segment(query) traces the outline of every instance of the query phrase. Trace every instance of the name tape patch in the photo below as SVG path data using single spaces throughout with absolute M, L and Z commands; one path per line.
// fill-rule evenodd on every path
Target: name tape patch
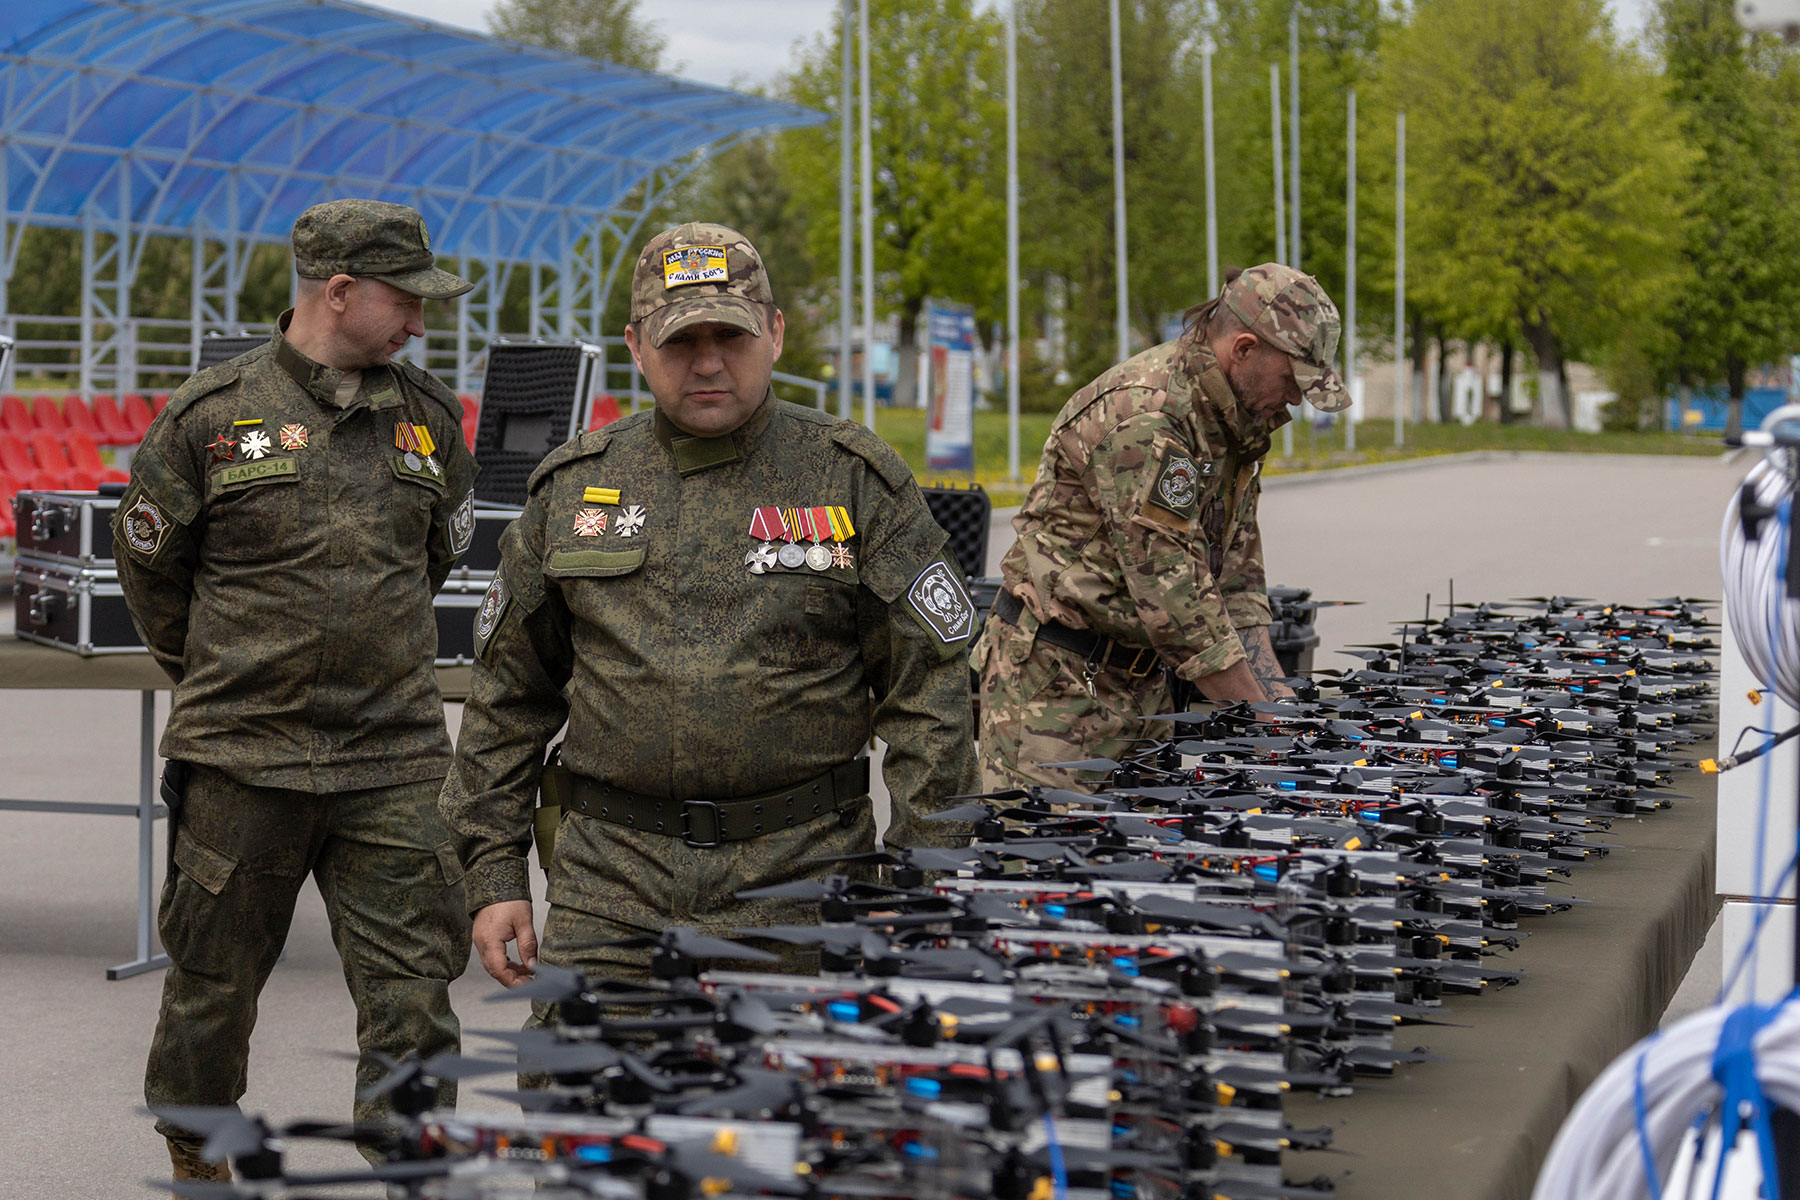
M 701 283 L 724 283 L 730 281 L 725 249 L 718 246 L 692 246 L 665 252 L 663 256 L 663 272 L 665 289 Z
M 217 473 L 218 486 L 226 486 L 280 476 L 297 474 L 297 464 L 294 458 L 265 458 L 260 460 L 241 463 L 228 466 Z

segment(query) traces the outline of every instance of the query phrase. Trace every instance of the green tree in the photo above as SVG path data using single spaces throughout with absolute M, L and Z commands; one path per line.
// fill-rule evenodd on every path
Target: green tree
M 1791 200 L 1800 181 L 1800 110 L 1795 103 L 1800 70 L 1794 52 L 1772 36 L 1748 36 L 1735 21 L 1730 0 L 1662 0 L 1653 33 L 1661 48 L 1669 90 L 1687 140 L 1698 152 L 1683 181 L 1692 203 L 1685 233 L 1685 257 L 1695 280 L 1667 314 L 1673 333 L 1664 372 L 1681 383 L 1725 381 L 1729 395 L 1730 433 L 1740 431 L 1747 370 L 1794 351 L 1800 319 L 1800 217 Z
M 638 0 L 499 0 L 486 16 L 489 31 L 499 37 L 647 70 L 658 70 L 668 39 L 638 15 Z
M 1679 193 L 1692 159 L 1650 66 L 1616 41 L 1601 0 L 1421 0 L 1410 24 L 1393 37 L 1383 61 L 1389 103 L 1408 110 L 1408 285 L 1451 326 L 1481 332 L 1517 330 L 1536 355 L 1544 424 L 1563 429 L 1569 422 L 1563 363 L 1571 354 L 1603 352 L 1635 315 L 1657 309 L 1680 284 L 1683 217 Z
M 1001 20 L 992 10 L 975 11 L 970 0 L 879 0 L 870 7 L 871 104 L 875 272 L 878 304 L 899 318 L 899 368 L 894 395 L 904 404 L 912 395 L 918 320 L 927 297 L 973 303 L 980 328 L 987 328 L 1002 309 L 1004 281 L 1004 55 Z M 838 251 L 840 32 L 836 24 L 805 49 L 782 88 L 787 98 L 832 115 L 825 125 L 786 133 L 780 140 L 779 160 L 790 180 L 793 202 L 788 218 L 803 223 L 811 258 L 835 264 Z

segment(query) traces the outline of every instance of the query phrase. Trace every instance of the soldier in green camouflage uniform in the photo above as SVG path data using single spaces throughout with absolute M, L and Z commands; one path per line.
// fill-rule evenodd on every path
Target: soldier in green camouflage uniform
M 531 478 L 525 512 L 502 536 L 503 565 L 477 619 L 475 675 L 441 809 L 462 853 L 478 951 L 489 972 L 509 986 L 527 977 L 537 951 L 527 871 L 535 787 L 547 741 L 568 721 L 560 761 L 574 772 L 571 804 L 554 838 L 541 960 L 628 976 L 646 973 L 648 950 L 594 944 L 687 924 L 713 934 L 779 922 L 817 922 L 818 905 L 791 899 L 735 900 L 735 892 L 842 871 L 799 861 L 871 850 L 876 837 L 861 754 L 873 732 L 888 742 L 884 770 L 893 805 L 888 845 L 947 845 L 962 832 L 921 818 L 975 782 L 966 658 L 975 612 L 921 493 L 901 459 L 865 427 L 775 399 L 768 384 L 784 331 L 760 256 L 743 235 L 718 225 L 686 224 L 652 238 L 636 264 L 628 341 L 656 400 L 656 408 L 583 435 L 549 455 Z
M 1034 483 L 1014 523 L 1019 538 L 1003 558 L 1003 590 L 970 660 L 980 677 L 984 786 L 1071 785 L 1091 776 L 1039 764 L 1116 755 L 1138 738 L 1167 736 L 1168 726 L 1142 718 L 1171 710 L 1171 677 L 1188 682 L 1207 698 L 1259 700 L 1286 692 L 1267 632 L 1270 617 L 1257 516 L 1259 469 L 1274 431 L 1302 397 L 1323 411 L 1339 411 L 1350 401 L 1332 365 L 1340 332 L 1337 310 L 1314 279 L 1276 263 L 1233 274 L 1219 297 L 1189 311 L 1187 331 L 1112 368 L 1071 397 L 1053 424 Z
M 114 520 L 120 580 L 140 637 L 176 684 L 161 753 L 189 771 L 161 902 L 160 935 L 171 959 L 145 1082 L 150 1106 L 234 1104 L 243 1093 L 258 995 L 281 950 L 304 877 L 316 877 L 358 1014 L 359 1090 L 386 1074 L 372 1054 L 455 1051 L 460 1039 L 447 988 L 467 965 L 468 924 L 458 865 L 435 805 L 452 754 L 433 666 L 436 627 L 431 599 L 472 537 L 475 464 L 462 437 L 460 401 L 426 372 L 390 358 L 410 337 L 422 335 L 422 299 L 455 297 L 471 285 L 435 267 L 422 217 L 401 205 L 345 199 L 307 209 L 293 228 L 300 297 L 267 345 L 196 376 L 173 396 L 132 461 L 132 479 Z M 179 1176 L 228 1178 L 180 1127 L 159 1120 Z M 386 1100 L 358 1101 L 358 1119 L 387 1112 Z

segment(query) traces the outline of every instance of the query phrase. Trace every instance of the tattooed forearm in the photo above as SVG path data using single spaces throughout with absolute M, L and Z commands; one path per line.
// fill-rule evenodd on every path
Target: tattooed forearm
M 1238 631 L 1251 673 L 1271 698 L 1289 697 L 1294 693 L 1284 682 L 1284 676 L 1265 625 Z

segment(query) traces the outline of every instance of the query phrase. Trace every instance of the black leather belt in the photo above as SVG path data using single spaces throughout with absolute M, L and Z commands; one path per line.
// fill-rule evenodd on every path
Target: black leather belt
M 1075 653 L 1096 670 L 1101 663 L 1124 670 L 1131 678 L 1144 678 L 1162 664 L 1154 648 L 1129 646 L 1087 630 L 1074 629 L 1053 620 L 1046 620 L 1039 623 L 1036 635 L 1038 639 Z M 1016 627 L 1024 605 L 1023 601 L 1004 589 L 996 596 L 992 611 L 1003 621 Z
M 678 800 L 639 795 L 581 776 L 574 776 L 568 807 L 582 815 L 666 836 L 679 837 L 688 845 L 706 849 L 727 842 L 746 840 L 783 828 L 797 826 L 842 809 L 870 793 L 869 758 L 855 758 L 816 777 L 791 786 L 754 795 L 720 800 Z

